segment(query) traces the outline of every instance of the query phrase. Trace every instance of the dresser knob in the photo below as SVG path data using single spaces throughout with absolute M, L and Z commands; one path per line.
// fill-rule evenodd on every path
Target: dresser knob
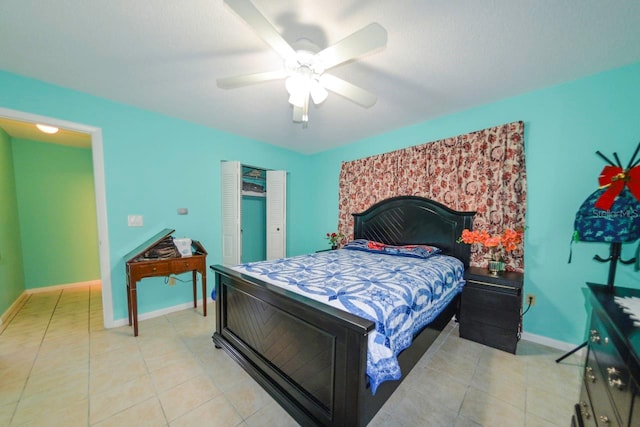
M 599 416 L 599 423 L 603 425 L 608 425 L 610 422 L 609 418 L 606 416 Z
M 581 412 L 582 416 L 586 419 L 590 419 L 590 413 L 588 410 L 588 405 L 585 401 L 581 401 L 580 404 L 581 408 Z
M 592 343 L 599 343 L 601 339 L 599 334 L 597 330 L 591 330 L 591 337 L 590 339 Z
M 620 378 L 615 379 L 609 378 L 608 381 L 610 387 L 612 388 L 616 388 L 620 390 L 623 390 L 625 386 L 625 385 Z
M 584 376 L 586 380 L 591 381 L 589 382 L 594 383 L 596 382 L 596 378 L 594 374 L 593 373 L 593 368 L 589 367 L 591 366 L 586 366 L 585 368 L 585 372 Z

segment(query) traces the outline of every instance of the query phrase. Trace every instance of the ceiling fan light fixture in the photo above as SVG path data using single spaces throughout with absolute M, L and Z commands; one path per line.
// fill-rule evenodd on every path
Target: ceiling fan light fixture
M 56 134 L 59 130 L 59 128 L 53 126 L 41 124 L 36 124 L 36 127 L 42 132 L 48 134 Z
M 310 92 L 311 97 L 314 103 L 317 105 L 325 101 L 328 96 L 328 92 L 317 79 L 312 79 L 311 83 Z
M 299 93 L 295 93 L 290 95 L 289 100 L 288 100 L 291 105 L 298 107 L 303 107 L 305 102 L 305 98 L 309 95 L 308 94 L 300 92 Z
M 363 107 L 368 108 L 374 105 L 377 99 L 375 95 L 359 87 L 332 75 L 324 74 L 326 70 L 351 61 L 385 47 L 387 43 L 387 31 L 379 24 L 374 22 L 366 26 L 337 42 L 323 49 L 307 38 L 300 38 L 292 45 L 286 41 L 275 27 L 256 7 L 251 0 L 222 0 L 247 24 L 253 28 L 257 35 L 273 49 L 284 61 L 284 66 L 281 70 L 257 73 L 240 76 L 218 79 L 217 86 L 223 89 L 229 89 L 245 85 L 286 78 L 285 87 L 289 95 L 289 103 L 293 104 L 293 121 L 297 123 L 302 122 L 304 127 L 308 120 L 308 106 L 310 98 L 316 105 L 322 103 L 328 96 L 328 91 L 334 92 Z
M 325 101 L 328 95 L 327 91 L 317 78 L 308 76 L 301 73 L 293 73 L 285 82 L 285 88 L 290 95 L 289 102 L 294 105 L 301 107 L 305 99 L 310 95 L 316 105 Z
M 286 79 L 285 83 L 285 87 L 288 93 L 293 96 L 301 93 L 307 90 L 307 85 L 303 76 L 297 73 L 295 73 Z

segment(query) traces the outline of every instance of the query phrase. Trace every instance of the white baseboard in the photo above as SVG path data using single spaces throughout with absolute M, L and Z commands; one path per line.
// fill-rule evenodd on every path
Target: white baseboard
M 38 288 L 26 289 L 0 317 L 0 327 L 8 322 L 17 312 L 23 306 L 30 295 L 46 292 L 81 287 L 101 285 L 101 280 L 96 280 L 66 284 L 56 285 Z
M 2 329 L 2 325 L 6 323 L 15 316 L 15 315 L 19 310 L 25 303 L 29 295 L 27 291 L 23 291 L 23 292 L 0 317 L 0 330 Z
M 193 307 L 193 302 L 185 302 L 185 303 L 153 311 L 140 314 L 138 316 L 139 321 L 153 318 L 179 311 L 185 310 Z M 28 290 L 27 292 L 32 293 L 43 292 L 61 289 L 65 289 L 77 287 L 100 285 L 102 281 L 98 280 L 62 285 L 57 285 L 44 288 L 39 288 Z M 114 321 L 107 329 L 128 325 L 128 318 L 123 318 Z M 214 301 L 209 296 L 207 299 L 207 303 Z
M 574 344 L 561 341 L 546 337 L 546 336 L 539 335 L 526 332 L 522 332 L 521 339 L 552 348 L 560 350 L 565 352 L 569 352 L 575 349 L 579 346 Z M 587 349 L 583 348 L 573 353 L 577 356 L 584 358 L 586 356 L 585 351 Z M 453 320 L 449 324 L 455 327 L 459 327 L 459 323 Z
M 564 351 L 568 352 L 573 350 L 580 345 L 573 344 L 553 339 L 543 336 L 525 332 L 521 333 L 521 339 L 554 348 Z M 583 356 L 584 348 L 574 353 Z
M 65 284 L 55 285 L 45 287 L 35 288 L 24 290 L 29 294 L 33 294 L 52 291 L 64 289 L 68 289 L 80 287 L 92 286 L 101 285 L 101 279 L 95 280 Z
M 184 310 L 189 309 L 193 309 L 193 302 L 185 302 L 187 303 L 179 304 L 174 306 L 161 309 L 141 314 L 140 313 L 138 317 L 138 321 L 150 319 L 158 317 L 175 312 Z M 128 318 L 124 318 L 113 321 L 113 327 L 118 327 L 128 325 Z M 207 304 L 213 301 L 211 298 L 207 298 Z
M 25 290 L 0 317 L 0 332 L 3 328 L 3 325 L 7 323 L 19 310 L 23 306 L 30 295 L 40 293 L 59 290 L 90 286 L 97 286 L 101 284 L 101 279 L 89 281 L 72 283 Z M 139 321 L 153 318 L 179 311 L 185 310 L 193 307 L 192 301 L 165 308 L 141 314 L 137 317 Z M 115 320 L 110 328 L 113 328 L 128 325 L 128 317 L 123 319 Z M 207 304 L 214 301 L 211 297 L 207 297 Z

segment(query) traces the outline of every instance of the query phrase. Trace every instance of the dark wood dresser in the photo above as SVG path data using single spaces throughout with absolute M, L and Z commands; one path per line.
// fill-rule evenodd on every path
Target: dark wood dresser
M 640 426 L 640 327 L 634 326 L 633 321 L 614 300 L 614 297 L 640 297 L 640 290 L 620 287 L 614 287 L 611 293 L 605 285 L 588 283 L 592 308 L 588 342 L 588 348 L 579 403 L 575 404 L 575 410 L 572 420 L 572 426 L 581 427 L 621 426 L 636 427 Z
M 462 293 L 459 323 L 460 336 L 489 346 L 515 354 L 521 330 L 523 277 L 523 273 L 503 272 L 497 275 L 491 275 L 486 268 L 470 267 L 465 273 L 466 283 Z

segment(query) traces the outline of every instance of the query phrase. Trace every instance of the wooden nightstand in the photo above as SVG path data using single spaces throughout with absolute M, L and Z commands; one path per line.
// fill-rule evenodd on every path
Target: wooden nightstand
M 515 354 L 521 330 L 523 279 L 523 274 L 512 272 L 504 272 L 496 276 L 490 274 L 486 268 L 470 267 L 465 273 L 466 284 L 462 293 L 459 324 L 461 337 Z

